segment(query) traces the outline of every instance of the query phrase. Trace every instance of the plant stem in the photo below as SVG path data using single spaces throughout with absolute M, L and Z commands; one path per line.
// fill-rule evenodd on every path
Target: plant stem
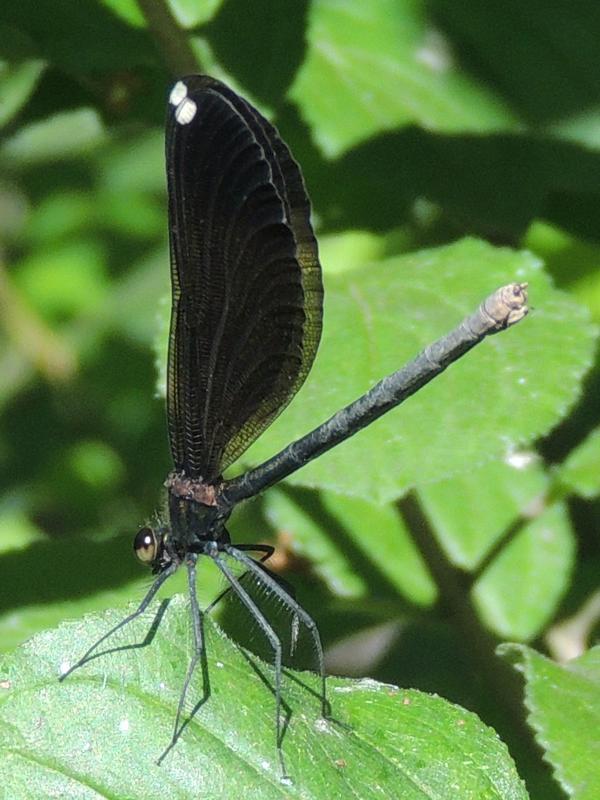
M 154 39 L 164 61 L 170 72 L 176 77 L 199 72 L 200 65 L 192 47 L 187 33 L 179 24 L 173 15 L 168 4 L 165 0 L 138 0 L 138 4 L 147 21 L 149 29 Z
M 526 723 L 521 677 L 494 653 L 499 641 L 483 625 L 472 602 L 470 591 L 472 584 L 471 576 L 450 563 L 446 554 L 437 540 L 416 493 L 412 492 L 399 502 L 400 511 L 407 524 L 415 543 L 426 563 L 438 588 L 439 594 L 439 607 L 448 611 L 459 633 L 459 637 L 469 657 L 475 661 L 477 670 L 489 692 L 498 701 L 488 705 L 499 710 L 492 719 L 486 721 L 496 729 L 507 744 L 520 769 L 522 776 L 531 775 L 532 763 L 536 765 L 534 783 L 544 786 L 545 797 L 555 797 L 556 788 L 549 771 L 541 761 L 540 752 Z

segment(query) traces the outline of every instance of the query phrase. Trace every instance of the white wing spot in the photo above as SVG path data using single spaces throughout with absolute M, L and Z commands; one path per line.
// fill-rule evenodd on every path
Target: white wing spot
M 178 106 L 186 98 L 187 94 L 187 89 L 186 85 L 182 81 L 178 81 L 174 86 L 170 94 L 169 98 L 169 102 L 171 105 Z
M 119 723 L 119 731 L 123 733 L 125 733 L 129 731 L 130 725 L 129 720 L 127 719 L 122 719 Z
M 195 102 L 189 98 L 185 98 L 177 107 L 175 111 L 175 118 L 178 123 L 182 125 L 190 123 L 193 119 L 197 110 L 197 106 Z

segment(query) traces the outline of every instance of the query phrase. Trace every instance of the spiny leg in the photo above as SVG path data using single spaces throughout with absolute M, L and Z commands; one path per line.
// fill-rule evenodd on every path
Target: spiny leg
M 203 687 L 203 695 L 193 709 L 190 719 L 198 709 L 202 705 L 207 701 L 210 695 L 210 687 L 208 670 L 206 666 L 203 627 L 203 615 L 199 607 L 196 591 L 196 555 L 191 555 L 186 562 L 194 643 L 194 651 L 187 670 L 178 705 L 171 742 L 156 762 L 159 766 L 176 743 L 187 723 L 185 721 L 180 727 L 180 722 L 188 689 L 198 661 L 202 661 Z
M 216 553 L 213 558 L 218 567 L 229 582 L 233 590 L 259 624 L 264 634 L 269 641 L 274 653 L 275 675 L 276 728 L 276 743 L 280 764 L 282 779 L 288 780 L 282 748 L 283 729 L 281 722 L 281 685 L 282 663 L 282 645 L 274 630 L 247 592 L 240 584 L 238 579 Z M 256 570 L 260 568 L 255 565 Z
M 60 676 L 58 680 L 62 681 L 68 677 L 71 673 L 85 664 L 91 657 L 95 650 L 105 641 L 118 631 L 143 614 L 158 591 L 167 578 L 174 573 L 177 568 L 178 564 L 174 561 L 158 576 L 136 610 L 127 616 L 105 634 L 92 645 L 77 662 Z
M 259 562 L 264 563 L 273 553 L 275 548 L 271 545 L 263 544 L 249 545 L 243 544 L 237 546 L 238 549 L 259 552 L 263 553 Z M 230 586 L 221 591 L 217 596 L 206 608 L 205 613 L 210 613 L 223 598 L 232 591 L 232 587 Z M 245 571 L 239 578 L 239 580 L 243 580 L 248 571 Z
M 263 563 L 274 554 L 275 547 L 265 544 L 251 544 L 243 543 L 235 545 L 236 548 L 243 551 L 262 552 L 263 554 L 258 561 L 252 560 L 259 565 L 263 565 L 262 569 L 265 571 L 281 584 L 286 592 L 292 596 L 293 588 L 284 580 L 273 575 Z M 294 612 L 292 621 L 290 653 L 293 655 L 297 643 L 299 622 L 298 617 Z M 206 613 L 210 613 L 222 599 L 232 591 L 232 587 L 230 586 L 222 591 L 210 604 L 206 609 Z M 251 574 L 249 570 L 245 570 L 237 579 L 242 583 L 246 577 Z
M 256 545 L 243 543 L 232 546 L 236 549 L 245 552 L 258 550 L 264 553 L 260 560 L 252 559 L 253 563 L 259 566 L 263 572 L 267 574 L 278 583 L 286 594 L 295 599 L 294 587 L 279 575 L 275 574 L 265 565 L 265 561 L 272 555 L 275 549 L 273 546 L 264 544 Z M 298 616 L 292 612 L 291 638 L 290 647 L 290 654 L 293 655 L 297 644 L 299 624 Z M 241 582 L 248 574 L 255 574 L 246 569 L 238 578 Z
M 321 711 L 324 718 L 330 718 L 331 710 L 326 691 L 326 677 L 323 648 L 317 626 L 312 618 L 293 597 L 289 595 L 269 573 L 264 571 L 250 558 L 233 545 L 225 544 L 222 550 L 233 558 L 247 567 L 247 571 L 252 573 L 272 590 L 275 595 L 284 603 L 291 612 L 301 619 L 313 640 L 316 652 L 321 680 Z

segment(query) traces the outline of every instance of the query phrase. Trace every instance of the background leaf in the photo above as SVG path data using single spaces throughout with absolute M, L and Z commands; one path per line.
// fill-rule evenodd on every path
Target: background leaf
M 328 157 L 338 156 L 351 146 L 375 133 L 416 123 L 429 130 L 489 132 L 514 128 L 516 121 L 500 99 L 457 70 L 450 44 L 441 31 L 427 25 L 424 4 L 403 0 L 377 0 L 366 5 L 358 0 L 347 2 L 318 0 L 312 4 L 308 30 L 309 52 L 291 90 L 291 98 L 299 104 L 303 115 L 314 131 L 317 142 Z
M 372 561 L 381 579 L 388 580 L 395 590 L 419 605 L 431 605 L 436 596 L 435 587 L 402 519 L 392 505 L 382 505 L 359 498 L 350 498 L 326 491 L 315 493 L 279 490 L 274 489 L 265 500 L 267 518 L 275 528 L 290 534 L 290 544 L 295 554 L 310 560 L 319 575 L 337 595 L 356 598 L 369 596 L 370 590 L 361 577 L 367 561 Z M 362 570 L 357 570 L 357 561 L 362 564 Z
M 479 4 L 470 0 L 459 5 L 443 0 L 434 0 L 435 14 L 453 36 L 465 45 L 468 41 L 475 52 L 471 57 L 479 72 L 499 86 L 503 93 L 535 128 L 547 126 L 556 133 L 566 135 L 589 145 L 597 144 L 597 137 L 584 120 L 592 121 L 599 96 L 595 80 L 599 69 L 595 53 L 594 40 L 600 28 L 600 17 L 597 6 L 587 0 L 580 5 L 577 16 L 567 14 L 569 3 L 561 0 L 550 8 L 541 0 L 536 0 L 524 6 L 513 0 L 502 6 L 484 8 Z M 565 57 L 569 57 L 570 67 L 568 74 L 563 67 Z M 508 49 L 512 58 L 505 58 Z M 579 45 L 573 49 L 575 39 Z
M 5 125 L 14 116 L 27 100 L 33 91 L 45 67 L 45 63 L 41 60 L 32 59 L 12 67 L 7 64 L 0 63 L 0 126 Z
M 600 429 L 597 428 L 589 434 L 587 438 L 576 448 L 571 452 L 567 460 L 562 464 L 558 474 L 559 480 L 580 496 L 592 499 L 600 493 Z
M 560 504 L 545 505 L 550 481 L 531 453 L 514 453 L 503 463 L 494 462 L 464 475 L 420 489 L 419 496 L 446 553 L 457 566 L 476 572 L 480 575 L 473 588 L 474 600 L 487 624 L 502 637 L 528 640 L 538 633 L 548 621 L 567 587 L 574 561 L 574 538 L 565 507 Z M 486 559 L 502 543 L 502 551 L 486 565 Z M 458 495 L 467 501 L 461 504 L 452 503 L 450 499 Z
M 82 108 L 77 110 L 57 114 L 44 121 L 33 123 L 5 142 L 0 150 L 0 156 L 7 162 L 31 166 L 42 161 L 50 161 L 76 157 L 85 153 L 102 143 L 103 139 L 102 123 L 95 109 Z
M 600 648 L 596 647 L 580 657 L 563 666 L 555 663 L 529 648 L 515 645 L 503 645 L 500 649 L 500 654 L 512 661 L 525 678 L 526 702 L 529 713 L 529 721 L 536 732 L 536 738 L 545 753 L 545 757 L 552 765 L 558 779 L 568 795 L 576 800 L 592 800 L 600 790 L 600 781 L 597 768 L 600 746 L 597 738 L 593 734 L 600 722 Z M 581 730 L 590 734 L 586 748 L 580 746 Z

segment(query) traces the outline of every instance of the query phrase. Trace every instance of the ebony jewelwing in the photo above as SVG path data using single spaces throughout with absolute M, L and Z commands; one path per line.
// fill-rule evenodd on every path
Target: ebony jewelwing
M 206 76 L 186 76 L 176 83 L 169 96 L 166 130 L 166 152 L 172 292 L 172 308 L 167 377 L 167 419 L 174 469 L 166 480 L 169 520 L 158 529 L 142 528 L 134 539 L 135 552 L 157 577 L 137 609 L 99 639 L 61 679 L 83 665 L 106 639 L 144 612 L 166 579 L 183 563 L 187 568 L 194 641 L 194 650 L 181 693 L 172 740 L 162 759 L 181 735 L 184 702 L 194 669 L 203 656 L 202 614 L 196 597 L 195 570 L 199 556 L 211 557 L 232 591 L 253 616 L 273 649 L 275 668 L 276 745 L 283 775 L 281 704 L 282 646 L 279 637 L 227 562 L 236 562 L 284 604 L 296 622 L 304 625 L 312 638 L 321 676 L 321 711 L 328 716 L 323 648 L 315 622 L 262 563 L 274 552 L 270 545 L 232 545 L 225 524 L 237 504 L 264 491 L 402 402 L 488 335 L 503 329 L 526 316 L 526 284 L 514 283 L 497 290 L 454 330 L 422 351 L 412 362 L 383 380 L 357 400 L 259 466 L 229 480 L 222 474 L 284 409 L 306 379 L 320 340 L 323 294 L 317 244 L 310 221 L 310 205 L 300 169 L 274 127 L 252 105 L 221 82 Z M 258 561 L 247 552 L 262 553 Z

